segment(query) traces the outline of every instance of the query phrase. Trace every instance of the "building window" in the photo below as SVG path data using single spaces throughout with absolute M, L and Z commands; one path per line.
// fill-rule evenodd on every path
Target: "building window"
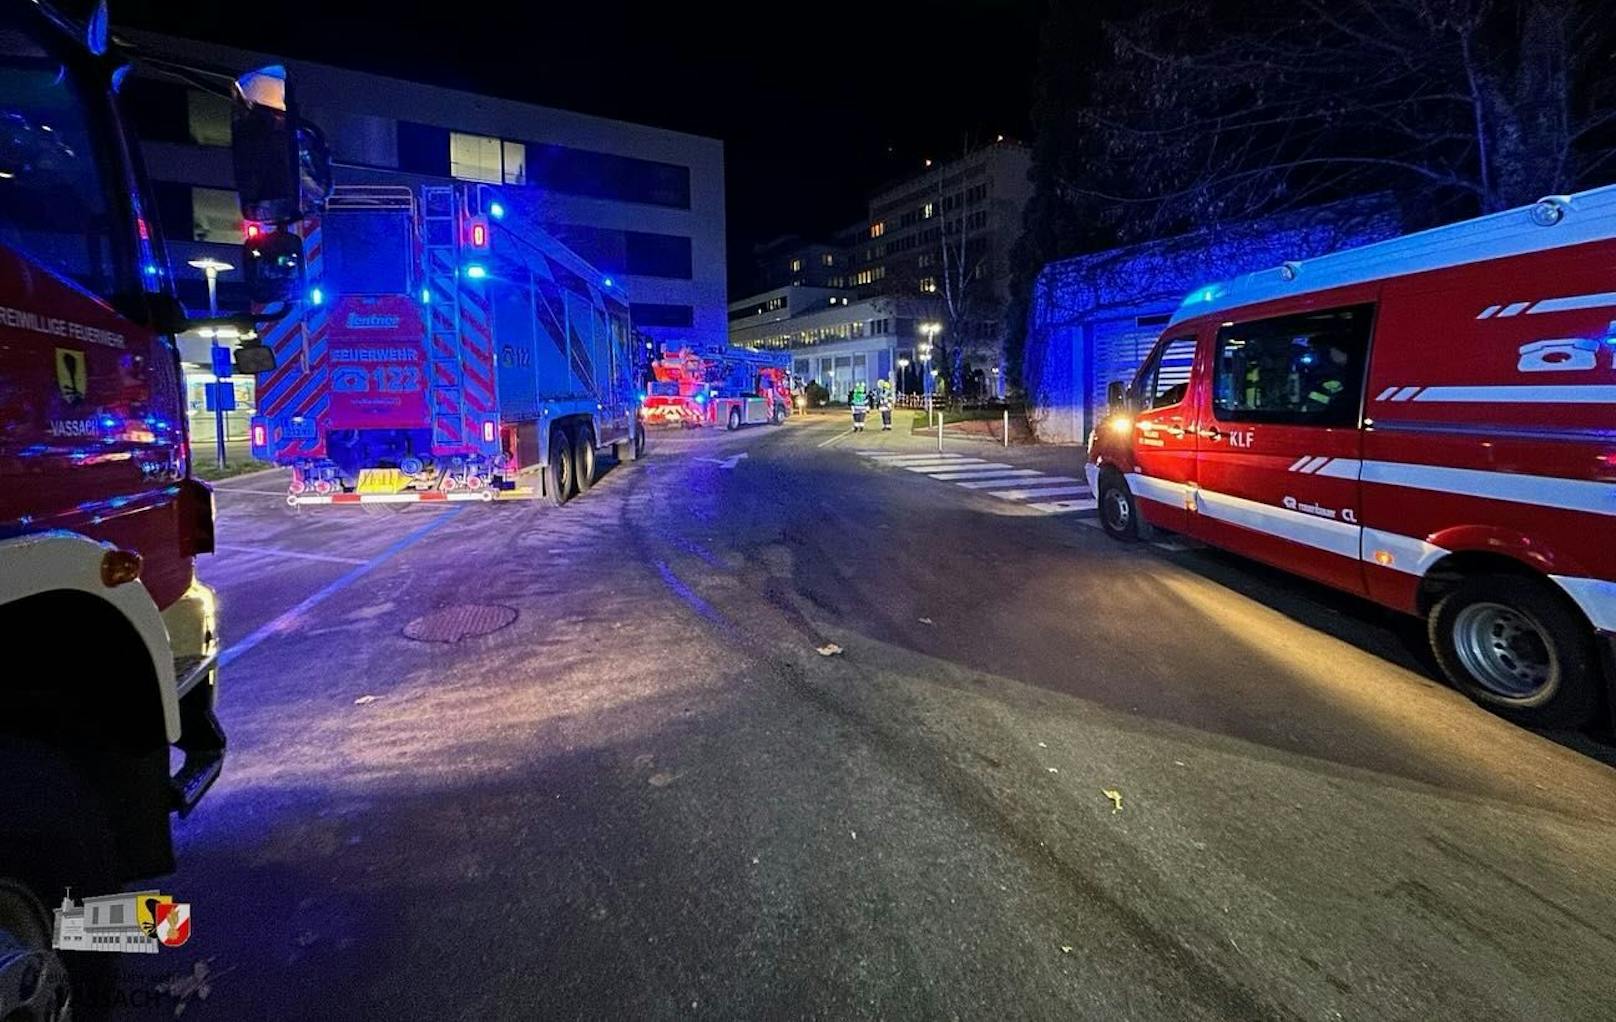
M 230 101 L 225 97 L 191 89 L 187 94 L 188 125 L 190 140 L 199 145 L 218 147 L 229 147 L 232 142 Z
M 691 209 L 690 170 L 683 166 L 529 141 L 526 146 L 528 183 L 565 194 L 682 209 Z
M 242 221 L 237 194 L 233 191 L 196 187 L 191 190 L 192 220 L 191 237 L 197 241 L 238 244 L 242 241 Z
M 918 259 L 918 267 L 925 268 L 934 264 L 935 260 L 935 254 L 928 252 L 920 255 Z
M 689 237 L 628 231 L 624 233 L 626 244 L 626 271 L 634 275 L 688 280 L 693 278 L 692 242 Z
M 484 136 L 450 132 L 450 175 L 456 179 L 495 183 L 503 183 L 502 144 L 500 139 Z
M 920 291 L 924 293 L 934 293 L 938 290 L 936 278 L 931 277 L 926 277 L 921 279 L 919 286 Z
M 800 258 L 793 258 L 790 263 L 790 268 L 792 272 L 800 272 L 803 267 L 803 260 Z
M 1372 306 L 1362 305 L 1274 318 L 1225 327 L 1218 334 L 1213 366 L 1214 414 L 1219 421 L 1343 427 L 1357 425 L 1370 330 Z
M 878 238 L 884 235 L 886 228 L 886 224 L 883 220 L 871 225 L 869 229 L 869 238 Z
M 922 206 L 922 217 L 929 220 L 934 214 L 935 210 L 934 203 L 928 202 Z
M 835 255 L 832 253 L 823 253 L 821 259 L 822 265 L 826 267 L 831 267 L 835 265 Z
M 688 305 L 645 303 L 632 303 L 630 307 L 631 320 L 636 327 L 668 327 L 689 328 L 693 326 L 694 320 L 693 308 Z
M 113 925 L 120 925 L 124 922 L 123 913 L 124 906 L 120 904 L 109 905 L 109 923 Z
M 502 146 L 503 180 L 506 185 L 526 185 L 526 146 L 519 142 L 503 141 Z

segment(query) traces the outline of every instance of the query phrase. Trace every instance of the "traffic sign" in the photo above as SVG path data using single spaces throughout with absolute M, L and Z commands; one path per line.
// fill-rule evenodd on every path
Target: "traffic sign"
M 227 378 L 231 376 L 233 370 L 232 353 L 231 349 L 225 346 L 215 344 L 211 347 L 212 367 L 214 375 L 219 378 Z
M 236 401 L 234 385 L 230 382 L 206 383 L 206 411 L 227 412 L 236 410 Z

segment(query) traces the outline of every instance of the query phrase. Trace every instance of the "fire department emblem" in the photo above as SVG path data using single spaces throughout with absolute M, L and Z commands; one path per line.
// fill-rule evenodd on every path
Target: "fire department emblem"
M 73 349 L 56 348 L 55 353 L 55 362 L 56 376 L 60 395 L 67 405 L 77 405 L 85 399 L 87 385 L 87 370 L 84 352 Z
M 168 901 L 156 905 L 156 922 L 154 935 L 164 946 L 177 947 L 186 943 L 191 932 L 190 904 Z

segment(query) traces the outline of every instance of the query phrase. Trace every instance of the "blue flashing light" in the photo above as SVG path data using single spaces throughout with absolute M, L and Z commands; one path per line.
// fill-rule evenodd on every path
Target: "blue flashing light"
M 490 203 L 488 210 L 490 216 L 497 220 L 503 219 L 506 210 L 500 202 L 495 201 Z
M 706 399 L 706 395 L 698 391 L 694 396 L 697 403 L 704 403 Z
M 312 304 L 316 306 L 322 305 L 324 301 L 324 295 L 323 290 L 319 287 L 314 287 L 310 292 L 309 298 Z
M 144 266 L 144 272 L 147 276 L 154 277 L 158 275 L 158 269 L 157 264 L 149 263 Z
M 604 288 L 611 289 L 614 285 L 614 279 L 609 276 L 604 278 L 602 283 Z
M 430 304 L 431 300 L 431 293 L 429 288 L 422 288 L 420 295 L 421 304 Z
M 479 264 L 470 264 L 465 267 L 465 274 L 468 279 L 484 279 L 487 275 L 487 271 L 485 267 Z

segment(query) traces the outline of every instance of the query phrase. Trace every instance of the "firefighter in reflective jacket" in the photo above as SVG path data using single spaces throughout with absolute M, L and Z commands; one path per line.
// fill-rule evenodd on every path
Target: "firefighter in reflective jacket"
M 869 408 L 869 398 L 864 382 L 856 382 L 850 396 L 850 406 L 853 418 L 853 432 L 864 432 L 865 419 Z
M 877 406 L 881 414 L 883 431 L 891 431 L 892 416 L 894 405 L 894 399 L 893 388 L 890 380 L 881 379 L 877 387 Z
M 1347 389 L 1343 380 L 1347 371 L 1349 359 L 1348 353 L 1340 348 L 1332 346 L 1327 359 L 1314 378 L 1305 396 L 1306 407 L 1312 412 L 1323 412 Z

